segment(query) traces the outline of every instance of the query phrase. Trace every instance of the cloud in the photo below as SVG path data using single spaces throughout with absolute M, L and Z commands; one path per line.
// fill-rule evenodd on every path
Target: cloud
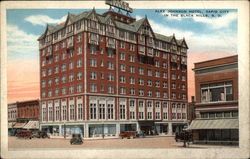
M 46 15 L 31 15 L 33 16 L 29 16 L 24 19 L 24 20 L 33 24 L 34 25 L 38 25 L 45 26 L 48 24 L 46 23 L 54 24 L 58 24 L 65 21 L 67 17 L 67 15 L 66 15 L 59 19 L 54 19 Z
M 181 39 L 184 37 L 190 49 L 189 50 L 193 52 L 197 52 L 218 51 L 222 51 L 236 53 L 237 51 L 237 33 L 234 33 L 228 29 L 223 29 L 223 31 L 219 30 L 220 31 L 213 31 L 212 33 L 204 34 L 197 33 L 193 31 L 189 30 L 183 30 L 175 28 L 170 27 L 167 25 L 162 23 L 158 23 L 155 21 L 149 18 L 149 22 L 154 32 L 162 34 L 168 36 L 170 36 L 174 34 L 177 39 Z M 137 15 L 135 19 L 141 19 L 142 17 Z M 227 21 L 227 22 L 230 20 L 224 20 L 224 22 Z
M 18 28 L 17 26 L 13 25 L 7 25 L 7 48 L 8 54 L 13 53 L 25 53 L 38 52 L 38 43 L 37 41 L 38 35 L 31 34 L 27 33 L 24 31 Z
M 236 19 L 237 19 L 237 14 L 236 12 L 232 12 L 227 14 L 221 16 L 221 17 L 212 18 L 204 17 L 198 17 L 196 16 L 192 18 L 194 21 L 204 23 L 209 25 L 216 29 L 228 27 L 231 22 Z

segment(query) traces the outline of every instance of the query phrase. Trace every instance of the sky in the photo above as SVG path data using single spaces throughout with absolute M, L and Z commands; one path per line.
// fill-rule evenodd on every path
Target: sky
M 194 67 L 193 63 L 237 54 L 237 10 L 233 9 L 225 10 L 225 9 L 210 10 L 172 9 L 163 9 L 159 10 L 151 9 L 139 9 L 133 8 L 133 13 L 130 15 L 138 20 L 142 18 L 147 17 L 154 32 L 169 36 L 174 34 L 177 39 L 185 38 L 186 41 L 189 48 L 188 53 L 188 91 L 189 101 L 193 95 L 194 97 L 194 75 L 192 69 Z M 65 21 L 68 13 L 77 14 L 88 10 L 90 9 L 7 9 L 7 73 L 8 103 L 39 98 L 39 51 L 37 38 L 45 31 L 47 23 L 51 25 L 55 25 Z M 99 13 L 104 13 L 107 9 L 95 9 Z

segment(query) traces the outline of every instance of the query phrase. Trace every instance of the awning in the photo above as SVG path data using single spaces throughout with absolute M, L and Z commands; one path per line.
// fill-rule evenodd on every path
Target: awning
M 15 124 L 15 122 L 9 122 L 8 124 L 8 128 L 12 128 Z
M 39 129 L 39 121 L 30 121 L 22 128 L 25 129 Z
M 197 120 L 193 120 L 190 125 L 187 129 L 190 130 L 208 129 L 239 129 L 239 120 L 237 119 L 199 119 Z
M 16 122 L 18 123 L 14 123 L 16 124 L 12 127 L 15 128 L 23 128 L 24 127 L 26 123 L 22 123 Z

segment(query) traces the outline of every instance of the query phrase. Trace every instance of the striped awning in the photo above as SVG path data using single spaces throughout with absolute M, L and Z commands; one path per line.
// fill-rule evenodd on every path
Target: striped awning
M 193 120 L 190 125 L 187 129 L 190 130 L 208 129 L 239 129 L 239 120 L 237 119 L 196 119 L 198 120 Z
M 25 129 L 39 129 L 39 121 L 30 121 L 22 128 Z
M 16 122 L 14 126 L 12 127 L 15 128 L 23 128 L 24 127 L 26 123 L 22 123 Z

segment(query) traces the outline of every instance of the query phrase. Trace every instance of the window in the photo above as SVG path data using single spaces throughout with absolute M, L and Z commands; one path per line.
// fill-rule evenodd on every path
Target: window
M 152 112 L 148 112 L 148 119 L 152 119 Z
M 66 71 L 66 64 L 62 64 L 61 69 L 62 73 L 64 71 Z
M 148 96 L 151 97 L 152 95 L 152 91 L 150 89 L 148 92 Z
M 160 77 L 160 71 L 156 71 L 155 73 L 155 77 Z
M 74 80 L 74 74 L 72 72 L 69 76 L 69 82 L 73 82 Z
M 66 51 L 63 51 L 62 54 L 62 60 L 66 59 L 67 58 L 67 54 Z
M 130 95 L 135 95 L 135 88 L 130 88 Z
M 125 53 L 121 52 L 120 55 L 120 60 L 125 60 Z
M 172 89 L 176 89 L 176 84 L 174 83 L 172 83 Z
M 110 73 L 108 75 L 108 81 L 114 81 L 114 75 Z
M 81 92 L 82 90 L 82 84 L 78 84 L 77 87 L 77 92 Z
M 139 101 L 139 107 L 144 107 L 144 102 L 143 101 Z
M 105 104 L 99 104 L 99 119 L 105 119 Z
M 129 61 L 131 62 L 135 62 L 135 55 L 129 55 Z
M 165 112 L 163 114 L 163 119 L 168 119 L 168 114 L 169 113 Z
M 90 119 L 96 119 L 96 111 L 97 111 L 96 107 L 96 103 L 90 103 Z
M 70 120 L 74 120 L 75 118 L 75 109 L 73 104 L 71 104 L 70 107 Z
M 144 113 L 143 112 L 139 112 L 139 119 L 144 119 Z
M 168 93 L 167 92 L 163 92 L 163 98 L 168 98 Z
M 46 121 L 46 107 L 43 107 L 42 110 L 42 120 L 45 121 Z
M 45 66 L 46 64 L 46 60 L 42 60 L 42 66 Z
M 148 80 L 147 83 L 148 86 L 152 86 L 152 80 Z
M 130 100 L 129 102 L 129 106 L 132 107 L 136 106 L 135 105 L 135 100 Z
M 74 93 L 74 86 L 70 86 L 69 89 L 69 93 Z
M 139 73 L 140 75 L 144 75 L 144 68 L 139 67 Z
M 77 36 L 77 42 L 81 42 L 82 40 L 82 34 L 80 32 Z M 80 23 L 77 23 L 78 27 Z
M 62 42 L 62 48 L 65 48 L 66 46 L 66 41 L 64 39 Z
M 148 76 L 152 76 L 152 70 L 148 69 L 147 72 L 148 70 Z
M 134 51 L 135 49 L 135 45 L 133 44 L 129 44 L 129 49 L 130 51 Z
M 58 121 L 59 119 L 59 106 L 56 106 L 55 109 L 55 120 Z
M 165 78 L 167 78 L 167 73 L 165 72 L 163 72 L 163 78 L 167 79 Z
M 163 52 L 163 59 L 167 59 L 167 53 Z
M 160 112 L 156 112 L 155 116 L 156 114 L 156 119 L 158 119 L 159 121 L 160 117 Z
M 154 92 L 156 93 L 156 97 L 160 97 L 160 91 L 159 91 Z
M 108 69 L 113 70 L 114 70 L 114 63 L 112 62 L 108 62 Z
M 139 96 L 144 96 L 144 90 L 140 89 L 139 90 Z
M 69 62 L 69 68 L 70 70 L 74 68 L 74 63 L 73 62 Z
M 167 88 L 167 82 L 165 80 L 163 83 L 163 88 Z
M 172 98 L 175 99 L 176 99 L 176 93 L 173 92 L 172 94 Z
M 125 46 L 125 42 L 121 41 L 120 42 L 120 48 L 123 48 L 124 50 Z
M 90 79 L 97 79 L 97 75 L 96 72 L 92 71 L 91 73 L 90 71 Z
M 90 53 L 92 54 L 96 54 L 97 48 L 97 46 L 95 45 L 90 45 Z
M 46 87 L 46 81 L 44 79 L 42 82 L 42 88 Z
M 125 72 L 126 70 L 126 65 L 124 64 L 120 64 L 120 71 Z
M 73 57 L 74 55 L 74 50 L 72 49 L 70 50 L 69 51 L 69 57 Z
M 182 76 L 182 81 L 186 81 L 186 76 Z
M 48 70 L 48 75 L 51 75 L 52 73 L 52 69 L 50 67 Z
M 134 66 L 130 66 L 130 73 L 135 73 L 135 67 Z
M 131 84 L 135 84 L 135 78 L 134 77 L 130 77 L 129 80 L 130 85 Z
M 120 115 L 120 119 L 125 119 L 125 105 L 123 104 L 121 104 L 119 105 L 120 109 L 120 113 L 119 111 Z
M 46 92 L 44 91 L 42 91 L 42 97 L 45 98 L 46 96 Z
M 231 101 L 233 100 L 232 87 L 232 82 L 218 82 L 220 83 L 203 84 L 201 86 L 201 102 L 206 102 L 223 101 Z
M 158 50 L 155 50 L 155 56 L 157 57 L 161 56 L 160 55 Z
M 92 67 L 96 67 L 97 66 L 97 62 L 96 59 L 90 59 L 90 66 Z
M 78 120 L 82 120 L 83 118 L 83 105 L 82 104 L 78 104 L 77 117 Z
M 115 105 L 111 104 L 106 105 L 109 107 L 107 107 L 108 109 L 108 119 L 113 119 L 114 118 L 113 115 L 114 110 L 114 106 Z
M 68 106 L 64 105 L 62 107 L 62 120 L 67 120 L 67 107 Z
M 62 79 L 62 83 L 66 83 L 66 77 L 67 76 L 63 75 L 61 81 Z
M 156 81 L 155 84 L 155 86 L 159 88 L 160 86 L 160 81 Z
M 130 119 L 135 119 L 135 112 L 134 111 L 130 111 Z
M 59 68 L 60 67 L 56 66 L 54 68 L 54 73 L 59 73 Z
M 144 79 L 139 78 L 139 85 L 144 85 Z
M 90 91 L 93 92 L 97 92 L 97 85 L 95 84 L 90 84 Z
M 55 77 L 54 81 L 55 79 L 55 84 L 58 85 L 59 83 L 59 79 L 60 78 L 56 77 Z
M 48 86 L 51 86 L 52 84 L 52 80 L 50 78 L 48 81 Z
M 155 102 L 155 106 L 156 108 L 160 108 L 160 102 Z
M 114 93 L 114 87 L 112 86 L 108 86 L 108 93 Z
M 82 67 L 82 59 L 77 59 L 77 67 Z
M 109 48 L 107 52 L 108 53 L 108 57 L 112 58 L 113 56 L 114 58 L 114 49 Z
M 186 99 L 186 94 L 182 94 L 182 99 Z
M 126 94 L 126 88 L 124 87 L 120 87 L 120 94 Z
M 176 75 L 175 74 L 171 74 L 171 79 L 174 80 L 176 79 Z
M 123 76 L 120 76 L 120 83 L 125 83 L 125 76 L 121 75 Z
M 148 101 L 147 104 L 147 106 L 151 108 L 152 106 L 152 101 Z
M 159 61 L 155 61 L 155 65 L 156 67 L 160 67 L 160 62 Z
M 165 62 L 163 62 L 163 68 L 167 68 L 167 63 Z
M 51 121 L 53 120 L 53 107 L 49 107 L 49 111 L 48 109 L 49 113 L 48 115 L 49 121 Z
M 77 47 L 77 54 L 82 54 L 82 46 L 78 46 L 80 47 Z
M 82 72 L 78 72 L 77 75 L 77 80 L 82 80 Z
M 102 71 L 100 74 L 101 79 L 104 79 L 104 73 Z

